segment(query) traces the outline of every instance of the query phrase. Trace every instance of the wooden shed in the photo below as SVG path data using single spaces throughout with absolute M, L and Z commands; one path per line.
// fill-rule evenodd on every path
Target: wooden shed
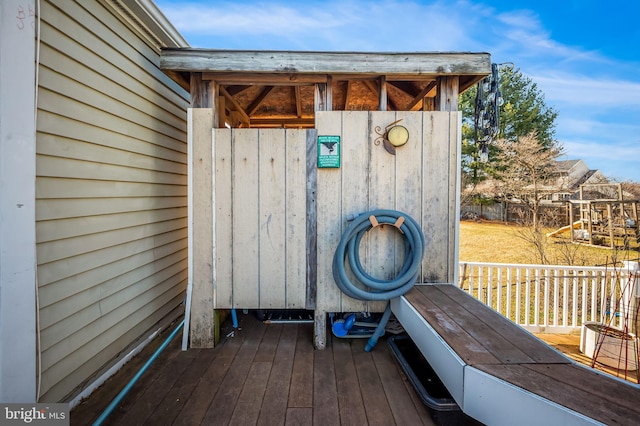
M 348 217 L 375 209 L 393 209 L 416 219 L 426 236 L 426 251 L 417 282 L 453 283 L 456 276 L 461 117 L 457 109 L 458 95 L 492 72 L 489 53 L 401 53 L 238 51 L 181 48 L 162 50 L 160 68 L 190 90 L 193 108 L 188 112 L 190 224 L 190 340 L 192 348 L 214 346 L 217 310 L 238 309 L 304 309 L 315 312 L 315 347 L 325 347 L 327 313 L 381 312 L 385 303 L 356 300 L 341 293 L 332 277 L 331 263 Z M 371 274 L 382 279 L 393 278 L 404 259 L 396 231 L 387 227 L 368 234 L 361 246 L 361 259 Z M 383 141 L 386 128 L 399 123 L 409 132 L 408 142 L 392 154 Z M 323 143 L 337 143 L 338 157 L 324 163 Z

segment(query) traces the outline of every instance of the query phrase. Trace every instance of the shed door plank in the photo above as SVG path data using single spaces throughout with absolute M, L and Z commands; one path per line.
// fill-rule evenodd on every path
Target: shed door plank
M 450 151 L 449 114 L 435 113 L 425 115 L 426 120 L 424 124 L 423 134 L 424 138 L 423 175 L 422 201 L 425 208 L 423 212 L 423 227 L 426 239 L 426 251 L 423 260 L 423 282 L 449 282 L 448 265 L 451 261 L 449 257 L 447 248 L 450 236 L 447 224 L 449 212 L 449 197 L 455 196 L 449 192 L 450 182 L 456 172 L 449 169 L 449 157 Z
M 215 234 L 214 239 L 215 261 L 214 284 L 215 308 L 232 308 L 232 225 L 232 160 L 231 131 L 227 129 L 216 129 L 213 131 L 214 139 L 215 194 L 214 211 Z
M 258 135 L 255 130 L 247 129 L 236 129 L 233 133 L 233 185 L 233 213 L 232 211 L 233 231 L 233 306 L 250 309 L 259 307 L 260 290 L 259 283 L 259 230 L 260 220 L 258 210 L 259 183 L 256 168 L 258 160 Z
M 306 153 L 306 131 L 292 130 L 287 130 L 283 143 L 286 151 L 285 170 L 286 181 L 285 186 L 285 220 L 286 228 L 285 233 L 286 267 L 285 290 L 286 298 L 284 307 L 291 309 L 304 309 L 306 300 L 306 254 L 307 232 L 306 214 L 307 206 L 307 195 L 306 178 L 307 174 Z
M 369 208 L 370 176 L 370 138 L 368 120 L 368 115 L 357 112 L 343 111 L 341 144 L 342 178 L 341 186 L 334 189 L 342 201 L 342 215 L 336 216 L 333 220 L 341 222 L 343 226 L 341 234 L 348 225 L 345 219 L 347 215 L 367 212 Z M 354 299 L 342 294 L 342 312 L 358 312 L 366 310 L 366 302 Z M 360 254 L 365 268 L 369 266 L 368 252 L 369 246 L 369 234 L 362 241 Z M 355 278 L 347 268 L 347 276 L 355 282 Z M 331 248 L 331 253 L 335 252 L 336 244 Z
M 285 242 L 285 223 L 286 219 L 285 202 L 285 171 L 286 163 L 284 130 L 280 129 L 259 130 L 259 155 L 257 171 L 259 178 L 259 219 L 260 223 L 259 238 L 259 274 L 260 292 L 259 307 L 266 309 L 282 307 L 286 300 L 285 287 L 285 271 L 286 265 Z
M 368 142 L 370 158 L 368 162 L 369 174 L 368 182 L 369 190 L 368 210 L 379 209 L 395 209 L 396 189 L 395 174 L 396 164 L 406 152 L 397 151 L 398 156 L 390 155 L 382 145 L 377 145 L 370 143 L 379 135 L 374 131 L 379 127 L 383 131 L 388 125 L 396 120 L 396 112 L 382 112 L 370 117 Z M 404 248 L 402 244 L 403 236 L 392 226 L 380 226 L 368 232 L 366 239 L 368 250 L 366 260 L 367 272 L 374 277 L 386 280 L 391 280 L 396 276 L 402 265 Z M 368 309 L 372 311 L 384 311 L 387 301 L 381 302 L 368 302 Z M 386 83 L 381 82 L 381 87 Z
M 341 191 L 341 169 L 323 168 L 317 170 L 317 233 L 318 237 L 317 246 L 318 257 L 317 266 L 317 309 L 321 312 L 340 311 L 341 292 L 334 282 L 331 271 L 333 255 L 341 237 L 343 223 L 337 218 L 342 218 Z M 342 113 L 335 112 L 331 113 L 316 111 L 316 125 L 318 129 L 318 136 L 325 135 L 340 135 L 342 126 Z M 343 137 L 340 144 L 344 143 Z
M 407 128 L 409 135 L 409 141 L 402 147 L 398 148 L 395 158 L 395 206 L 396 210 L 406 213 L 413 218 L 420 224 L 421 222 L 423 205 L 422 200 L 421 183 L 416 181 L 421 179 L 422 169 L 423 144 L 426 143 L 422 137 L 423 114 L 419 114 L 403 112 L 397 112 L 396 119 L 403 119 L 399 124 Z M 402 256 L 403 250 L 403 240 L 398 238 L 396 252 Z M 400 258 L 398 262 L 402 263 L 404 259 Z M 422 272 L 418 279 L 422 276 Z

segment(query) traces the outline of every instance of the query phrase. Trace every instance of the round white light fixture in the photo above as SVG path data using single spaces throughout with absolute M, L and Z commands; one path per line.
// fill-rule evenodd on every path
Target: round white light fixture
M 398 147 L 403 145 L 407 143 L 409 137 L 409 133 L 407 129 L 403 126 L 399 125 L 395 125 L 388 131 L 387 135 L 387 139 L 394 147 Z

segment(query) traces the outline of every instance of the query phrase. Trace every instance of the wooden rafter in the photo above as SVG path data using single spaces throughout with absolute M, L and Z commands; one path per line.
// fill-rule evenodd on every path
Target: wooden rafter
M 430 92 L 434 91 L 433 97 L 434 95 L 435 97 L 436 83 L 435 81 L 430 83 L 415 96 L 410 103 L 406 107 L 407 110 L 414 110 L 417 106 L 419 110 L 419 105 L 423 100 Z
M 253 115 L 258 108 L 264 100 L 271 92 L 275 87 L 276 86 L 265 86 L 257 97 L 253 101 L 249 106 L 247 109 L 247 113 L 249 116 Z
M 244 110 L 240 104 L 235 100 L 223 86 L 219 86 L 220 94 L 222 94 L 227 101 L 233 106 L 233 109 L 229 108 L 229 109 L 234 111 L 238 113 L 240 120 L 244 125 L 249 126 L 250 124 L 250 119 L 248 114 Z
M 225 86 L 225 88 L 230 95 L 235 96 L 251 88 L 251 86 L 247 85 L 229 85 Z
M 296 114 L 299 119 L 302 115 L 302 108 L 301 91 L 300 86 L 295 86 L 294 88 L 294 92 L 296 108 Z
M 345 97 L 344 110 L 348 110 L 352 99 L 351 100 L 352 94 L 352 82 L 350 79 L 347 83 L 346 92 Z

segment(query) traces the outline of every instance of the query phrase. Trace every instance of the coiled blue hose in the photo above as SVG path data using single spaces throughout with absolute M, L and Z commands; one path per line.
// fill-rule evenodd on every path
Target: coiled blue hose
M 334 255 L 332 269 L 334 280 L 342 292 L 351 297 L 359 300 L 382 301 L 401 296 L 412 288 L 418 277 L 424 252 L 425 243 L 424 236 L 417 222 L 410 216 L 398 211 L 381 209 L 368 212 L 357 216 L 344 232 Z M 373 277 L 366 272 L 360 261 L 359 250 L 360 243 L 366 232 L 373 228 L 375 222 L 380 225 L 389 225 L 399 227 L 404 237 L 404 260 L 401 270 L 393 280 L 383 280 Z M 377 328 L 369 340 L 365 349 L 368 353 L 373 348 L 382 334 L 391 312 L 388 304 Z M 354 283 L 347 276 L 345 266 L 347 262 L 361 286 Z M 371 221 L 372 215 L 376 221 Z

